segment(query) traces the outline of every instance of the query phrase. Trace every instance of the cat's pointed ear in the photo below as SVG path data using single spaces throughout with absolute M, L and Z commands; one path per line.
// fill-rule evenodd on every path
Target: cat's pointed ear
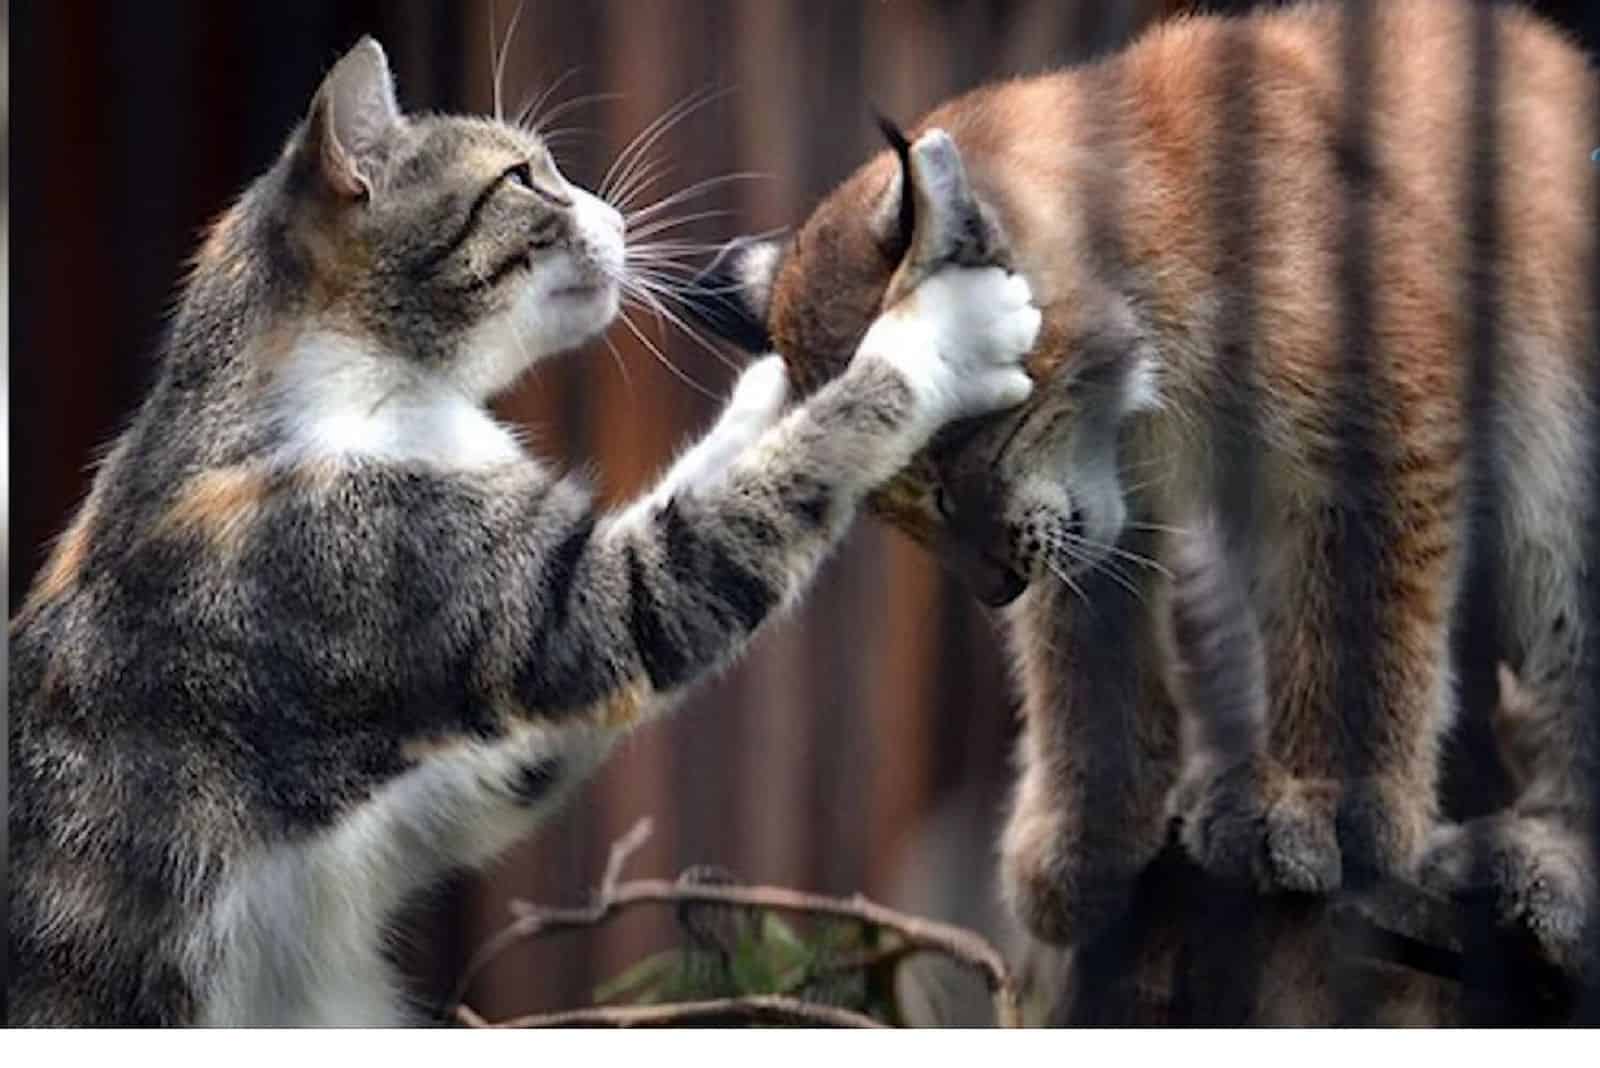
M 771 351 L 771 340 L 767 325 L 775 279 L 788 245 L 788 240 L 740 238 L 726 244 L 709 265 L 695 277 L 682 297 L 691 315 L 715 334 L 749 352 L 759 354 Z
M 332 67 L 314 97 L 307 125 L 305 149 L 315 154 L 317 166 L 328 187 L 341 196 L 354 199 L 370 196 L 377 170 L 393 132 L 402 119 L 385 53 L 377 41 L 369 36 L 363 38 Z
M 948 264 L 1009 266 L 1008 244 L 996 218 L 974 191 L 959 149 L 954 139 L 944 129 L 932 128 L 905 147 L 894 223 L 903 230 L 909 226 L 910 236 L 904 242 L 905 251 L 885 301 L 891 303 L 921 282 L 928 274 Z M 880 208 L 879 226 L 889 223 L 887 205 Z

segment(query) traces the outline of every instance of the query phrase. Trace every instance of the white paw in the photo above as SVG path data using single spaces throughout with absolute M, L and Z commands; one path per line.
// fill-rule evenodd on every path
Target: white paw
M 1021 362 L 1037 340 L 1042 320 L 1025 279 L 996 267 L 974 268 L 948 267 L 936 273 L 872 324 L 857 355 L 888 360 L 904 373 L 940 421 L 976 416 L 1018 405 L 1026 400 L 1034 387 Z
M 777 421 L 784 411 L 789 396 L 789 380 L 783 358 L 777 355 L 769 355 L 754 362 L 741 374 L 728 405 L 712 433 L 719 436 L 725 433 L 742 441 L 741 447 L 752 442 Z
M 702 494 L 719 486 L 729 467 L 782 416 L 788 399 L 790 383 L 782 357 L 772 355 L 760 359 L 748 366 L 741 376 L 725 409 L 709 432 L 677 460 L 647 500 L 652 507 L 659 507 L 675 496 Z

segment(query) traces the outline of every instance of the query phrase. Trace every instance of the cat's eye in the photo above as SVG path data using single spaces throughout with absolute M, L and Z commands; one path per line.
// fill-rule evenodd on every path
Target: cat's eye
M 535 190 L 531 166 L 528 162 L 524 161 L 507 168 L 503 175 L 506 180 L 530 190 Z

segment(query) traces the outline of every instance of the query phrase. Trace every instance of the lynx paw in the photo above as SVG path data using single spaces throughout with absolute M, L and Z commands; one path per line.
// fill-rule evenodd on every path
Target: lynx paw
M 1581 831 L 1553 820 L 1535 819 L 1503 813 L 1462 824 L 1439 827 L 1430 837 L 1420 863 L 1420 879 L 1425 887 L 1457 897 L 1489 896 L 1504 924 L 1529 932 L 1550 961 L 1571 974 L 1595 974 L 1594 947 L 1597 870 L 1592 848 Z
M 1276 768 L 1257 761 L 1232 766 L 1213 776 L 1191 777 L 1175 790 L 1169 810 L 1178 822 L 1184 848 L 1199 865 L 1222 880 L 1253 885 L 1263 891 L 1328 893 L 1341 886 L 1342 858 L 1335 827 L 1338 791 L 1332 782 L 1296 779 Z
M 1344 858 L 1346 879 L 1363 882 L 1386 877 L 1410 878 L 1433 824 L 1432 815 L 1425 800 L 1430 792 L 1406 785 L 1373 778 L 1357 779 L 1345 785 L 1338 815 L 1339 842 Z
M 876 320 L 859 346 L 858 357 L 882 359 L 896 367 L 916 389 L 931 417 L 938 423 L 985 414 L 1022 404 L 1031 394 L 1032 383 L 1021 362 L 1037 339 L 1042 320 L 1025 279 L 995 267 L 972 268 L 950 267 L 939 270 Z
M 1002 892 L 1010 910 L 1033 936 L 1048 943 L 1064 946 L 1082 942 L 1104 928 L 1126 908 L 1141 865 L 1126 857 L 1119 863 L 1103 863 L 1105 858 L 1086 858 L 1054 819 L 1026 817 L 1018 814 L 1009 823 L 1001 851 L 1000 879 Z

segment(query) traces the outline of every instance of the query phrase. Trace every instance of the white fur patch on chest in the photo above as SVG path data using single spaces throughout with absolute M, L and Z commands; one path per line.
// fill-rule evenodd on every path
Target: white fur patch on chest
M 284 432 L 283 450 L 290 461 L 363 459 L 384 463 L 422 463 L 445 469 L 467 470 L 521 460 L 525 456 L 514 434 L 465 391 L 443 375 L 373 352 L 348 339 L 329 332 L 307 336 L 293 348 L 272 384 L 270 396 L 273 417 Z
M 497 743 L 461 742 L 434 751 L 316 836 L 272 844 L 236 868 L 212 903 L 199 937 L 191 948 L 205 1025 L 392 1026 L 409 1021 L 400 983 L 382 954 L 388 926 L 404 902 L 452 871 L 478 869 L 533 832 L 609 752 L 620 732 L 601 726 L 558 727 L 530 726 Z M 522 764 L 542 758 L 554 760 L 557 768 L 549 794 L 534 801 L 509 795 L 506 786 Z

